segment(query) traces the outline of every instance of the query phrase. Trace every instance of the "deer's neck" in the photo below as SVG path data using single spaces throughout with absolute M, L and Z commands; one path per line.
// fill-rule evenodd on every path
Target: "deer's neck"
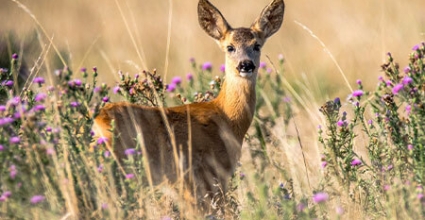
M 256 80 L 254 76 L 252 80 L 234 76 L 226 77 L 220 92 L 217 98 L 214 100 L 228 118 L 231 125 L 231 128 L 239 141 L 242 142 L 243 138 L 247 131 L 252 121 L 255 109 L 256 99 L 255 88 Z

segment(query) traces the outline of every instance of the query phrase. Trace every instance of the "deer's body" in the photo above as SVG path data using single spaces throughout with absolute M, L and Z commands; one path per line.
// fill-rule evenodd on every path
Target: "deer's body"
M 275 0 L 265 8 L 260 16 L 250 28 L 231 28 L 218 10 L 206 0 L 200 0 L 198 7 L 199 21 L 202 28 L 217 41 L 222 49 L 226 54 L 226 77 L 221 90 L 217 98 L 209 102 L 191 104 L 167 108 L 160 108 L 141 106 L 123 102 L 109 104 L 104 107 L 96 118 L 94 128 L 96 135 L 105 137 L 109 140 L 107 145 L 112 148 L 117 158 L 125 158 L 124 151 L 128 148 L 133 148 L 137 145 L 136 138 L 139 137 L 145 150 L 151 172 L 151 176 L 154 183 L 159 183 L 163 181 L 176 182 L 179 178 L 179 170 L 183 170 L 185 176 L 184 181 L 199 198 L 207 194 L 218 190 L 213 185 L 218 183 L 225 192 L 226 184 L 233 173 L 240 156 L 243 139 L 253 119 L 256 99 L 255 92 L 256 79 L 260 56 L 260 49 L 268 37 L 278 30 L 282 22 L 284 7 L 283 0 Z M 114 134 L 110 133 L 112 120 L 115 123 Z M 176 163 L 176 154 L 179 159 Z M 116 140 L 112 141 L 114 135 Z

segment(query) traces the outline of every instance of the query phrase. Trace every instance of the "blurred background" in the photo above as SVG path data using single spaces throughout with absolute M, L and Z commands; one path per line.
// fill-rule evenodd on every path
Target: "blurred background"
M 182 76 L 191 71 L 190 58 L 194 57 L 199 64 L 210 60 L 214 65 L 216 74 L 220 74 L 217 67 L 224 62 L 224 56 L 214 41 L 207 36 L 198 25 L 197 16 L 197 0 L 174 1 L 170 0 L 102 0 L 61 0 L 19 0 L 23 7 L 13 0 L 0 0 L 1 42 L 4 51 L 11 53 L 15 52 L 24 55 L 30 68 L 38 58 L 48 54 L 56 54 L 55 49 L 49 42 L 49 38 L 74 71 L 82 67 L 97 66 L 102 80 L 112 84 L 117 81 L 117 70 L 135 74 L 141 69 L 149 70 L 156 68 L 160 74 L 166 75 L 167 83 L 172 76 Z M 320 100 L 325 100 L 335 95 L 351 93 L 344 81 L 338 68 L 319 41 L 301 26 L 297 22 L 311 30 L 326 46 L 354 88 L 356 79 L 362 79 L 367 88 L 373 88 L 380 73 L 380 66 L 386 59 L 386 53 L 390 51 L 402 67 L 407 63 L 408 55 L 414 45 L 423 41 L 425 37 L 425 0 L 359 0 L 353 1 L 317 0 L 286 0 L 286 9 L 284 23 L 279 32 L 270 38 L 263 50 L 263 60 L 270 64 L 266 56 L 276 63 L 278 55 L 282 54 L 285 59 L 285 75 L 290 82 L 308 80 L 311 84 L 311 92 Z M 220 10 L 233 27 L 249 26 L 271 0 L 211 0 Z M 12 41 L 18 46 L 13 49 L 4 49 Z

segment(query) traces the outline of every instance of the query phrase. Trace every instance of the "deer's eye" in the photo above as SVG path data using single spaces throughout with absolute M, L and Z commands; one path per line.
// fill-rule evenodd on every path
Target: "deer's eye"
M 254 46 L 254 51 L 260 51 L 261 47 L 261 45 L 257 44 L 255 45 Z
M 235 50 L 234 46 L 230 46 L 232 45 L 228 46 L 227 47 L 227 51 L 230 52 L 234 52 Z

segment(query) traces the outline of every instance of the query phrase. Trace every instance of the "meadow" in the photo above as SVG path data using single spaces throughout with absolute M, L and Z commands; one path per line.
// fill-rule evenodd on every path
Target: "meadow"
M 283 27 L 267 43 L 263 50 L 262 63 L 258 80 L 256 115 L 244 142 L 242 160 L 231 182 L 231 190 L 225 197 L 224 213 L 215 213 L 210 219 L 417 219 L 425 216 L 423 184 L 425 171 L 425 120 L 425 81 L 424 56 L 425 16 L 421 10 L 425 5 L 421 0 L 360 1 L 291 1 L 287 0 Z M 80 218 L 129 219 L 201 219 L 181 197 L 178 187 L 163 185 L 149 187 L 144 180 L 143 156 L 139 148 L 129 151 L 123 169 L 119 169 L 108 151 L 102 148 L 103 141 L 92 137 L 91 128 L 93 117 L 106 102 L 125 100 L 146 105 L 173 105 L 211 100 L 217 93 L 224 78 L 221 66 L 225 58 L 214 42 L 198 27 L 195 0 L 182 2 L 145 0 L 141 1 L 28 1 L 1 0 L 0 73 L 0 219 L 76 219 Z M 213 1 L 234 26 L 248 26 L 269 0 L 251 1 Z M 94 142 L 98 147 L 87 147 Z

